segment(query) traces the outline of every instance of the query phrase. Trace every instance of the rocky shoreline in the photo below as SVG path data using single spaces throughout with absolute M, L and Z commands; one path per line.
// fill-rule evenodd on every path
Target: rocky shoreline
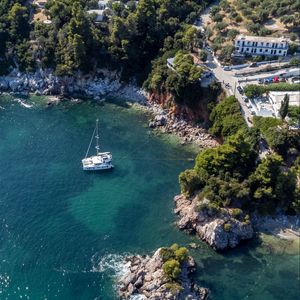
M 201 148 L 211 148 L 215 147 L 219 145 L 218 141 L 212 136 L 203 128 L 198 125 L 193 125 L 185 120 L 177 117 L 172 114 L 167 110 L 162 108 L 159 104 L 151 103 L 148 110 L 153 116 L 153 117 L 149 124 L 149 127 L 159 132 L 164 133 L 171 134 L 169 133 L 175 134 L 179 137 L 181 144 L 186 144 L 191 143 L 196 145 Z
M 27 94 L 32 93 L 37 95 L 54 96 L 57 98 L 92 98 L 98 101 L 108 96 L 117 97 L 121 97 L 126 100 L 143 104 L 147 104 L 147 99 L 143 91 L 133 84 L 123 84 L 120 80 L 118 73 L 105 70 L 100 70 L 94 75 L 84 75 L 78 74 L 77 76 L 67 77 L 60 77 L 55 75 L 49 70 L 40 70 L 34 73 L 23 73 L 13 70 L 8 76 L 0 76 L 0 94 L 6 92 Z
M 118 73 L 109 71 L 104 69 L 97 72 L 94 76 L 90 75 L 80 75 L 69 77 L 60 77 L 56 76 L 49 70 L 40 70 L 32 74 L 18 72 L 17 70 L 13 70 L 8 76 L 0 76 L 0 93 L 27 94 L 43 95 L 48 96 L 48 105 L 56 104 L 62 99 L 68 98 L 72 100 L 79 98 L 91 98 L 97 101 L 105 101 L 105 98 L 110 97 L 122 98 L 126 101 L 140 104 L 152 115 L 152 119 L 149 124 L 149 127 L 159 132 L 169 134 L 175 134 L 180 140 L 181 144 L 193 144 L 201 148 L 211 148 L 220 145 L 205 129 L 197 125 L 192 124 L 171 114 L 168 110 L 164 109 L 158 104 L 148 101 L 149 95 L 134 84 L 123 84 L 120 80 Z
M 222 250 L 235 247 L 243 240 L 251 239 L 254 235 L 254 231 L 251 223 L 238 209 L 217 209 L 209 204 L 209 202 L 205 199 L 199 202 L 197 197 L 190 199 L 183 195 L 179 195 L 174 198 L 175 205 L 176 207 L 174 211 L 179 217 L 177 224 L 178 228 L 186 231 L 190 233 L 196 233 L 198 237 L 207 242 L 210 246 L 216 250 Z
M 162 248 L 158 248 L 152 256 L 144 256 L 136 255 L 125 258 L 125 262 L 127 271 L 122 276 L 117 279 L 118 294 L 121 299 L 131 299 L 148 300 L 182 300 L 186 299 L 195 300 L 204 300 L 208 298 L 208 290 L 205 288 L 201 288 L 194 284 L 190 276 L 196 269 L 196 265 L 194 260 L 190 255 L 181 265 L 181 272 L 176 282 L 170 280 L 165 276 L 163 268 L 164 261 L 161 254 Z

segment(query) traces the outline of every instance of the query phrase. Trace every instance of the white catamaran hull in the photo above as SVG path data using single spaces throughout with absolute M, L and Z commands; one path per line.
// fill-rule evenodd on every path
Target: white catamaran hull
M 98 122 L 98 118 L 96 121 L 96 126 L 91 139 L 85 158 L 82 160 L 83 170 L 88 171 L 94 171 L 111 169 L 115 166 L 112 165 L 112 154 L 109 152 L 99 152 L 100 147 L 99 146 Z M 89 150 L 92 143 L 94 136 L 96 140 L 96 155 L 88 157 Z
M 111 169 L 115 166 L 111 165 L 101 165 L 99 166 L 83 166 L 83 170 L 88 171 L 93 171 L 104 170 Z

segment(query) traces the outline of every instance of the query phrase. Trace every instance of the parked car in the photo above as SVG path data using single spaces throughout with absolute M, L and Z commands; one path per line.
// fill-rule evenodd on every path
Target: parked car
M 273 78 L 272 77 L 264 79 L 264 84 L 268 84 L 273 82 Z
M 237 86 L 237 89 L 240 94 L 243 94 L 244 92 L 241 86 Z
M 249 101 L 249 100 L 246 96 L 242 96 L 242 98 L 244 101 L 244 102 L 248 103 Z
M 225 71 L 230 71 L 231 69 L 231 67 L 229 66 L 224 66 L 223 69 Z
M 286 82 L 288 80 L 286 78 L 282 77 L 282 79 L 281 77 L 279 81 L 282 82 Z
M 298 77 L 294 77 L 291 79 L 292 83 L 299 83 L 300 81 L 300 77 L 296 76 Z
M 275 83 L 279 83 L 279 77 L 277 76 L 275 76 L 272 81 Z
M 209 52 L 212 52 L 212 49 L 208 46 L 204 48 Z
M 257 67 L 259 65 L 255 62 L 253 63 L 252 63 L 248 66 L 251 67 Z
M 264 84 L 264 79 L 260 78 L 258 81 L 259 84 Z

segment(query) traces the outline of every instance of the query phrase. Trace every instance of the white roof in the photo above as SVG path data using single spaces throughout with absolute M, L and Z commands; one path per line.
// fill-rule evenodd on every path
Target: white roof
M 277 37 L 270 37 L 252 36 L 238 35 L 236 38 L 236 40 L 256 41 L 263 42 L 268 42 L 281 43 L 288 42 L 286 41 L 288 40 L 283 37 L 275 38 Z
M 96 9 L 92 10 L 88 10 L 87 13 L 92 14 L 94 13 L 98 15 L 103 16 L 103 14 L 104 10 Z
M 275 100 L 276 104 L 281 104 L 281 103 L 283 100 L 285 95 L 287 94 L 289 97 L 289 105 L 292 106 L 300 106 L 300 91 L 294 91 L 284 92 L 273 91 L 269 92 L 269 94 L 270 97 Z

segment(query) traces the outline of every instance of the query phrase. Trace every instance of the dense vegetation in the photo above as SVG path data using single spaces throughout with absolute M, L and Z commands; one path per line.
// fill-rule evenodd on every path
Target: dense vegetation
M 128 81 L 134 79 L 139 84 L 144 83 L 144 88 L 150 92 L 171 94 L 174 103 L 198 108 L 199 101 L 208 98 L 208 102 L 203 101 L 202 107 L 205 112 L 208 103 L 211 99 L 215 100 L 221 88 L 216 84 L 209 92 L 202 90 L 200 79 L 203 70 L 195 65 L 189 53 L 202 48 L 203 44 L 203 36 L 192 25 L 202 9 L 208 4 L 211 0 L 193 0 L 189 1 L 179 0 L 142 0 L 137 3 L 133 1 L 109 2 L 109 11 L 103 22 L 96 22 L 96 16 L 86 11 L 97 8 L 97 0 L 48 0 L 44 14 L 51 22 L 45 23 L 35 18 L 31 21 L 33 16 L 36 12 L 36 8 L 24 0 L 4 0 L 0 5 L 0 74 L 9 71 L 9 66 L 16 67 L 22 71 L 31 72 L 38 69 L 52 69 L 58 76 L 72 76 L 77 74 L 88 73 L 92 74 L 102 67 L 119 71 L 123 80 Z M 175 71 L 168 69 L 166 64 L 167 58 L 176 56 Z M 206 92 L 210 97 L 203 97 Z M 202 52 L 201 58 L 206 54 Z
M 262 95 L 267 92 L 274 91 L 299 91 L 300 89 L 300 84 L 295 84 L 297 83 L 292 84 L 286 83 L 282 82 L 284 83 L 275 83 L 267 85 L 260 85 L 252 84 L 245 86 L 244 91 L 246 96 L 250 98 L 253 98 L 258 97 Z
M 188 256 L 188 252 L 187 248 L 183 247 L 180 247 L 176 244 L 174 244 L 170 247 L 166 247 L 161 249 L 160 251 L 160 255 L 164 264 L 163 263 L 163 268 L 164 272 L 168 279 L 173 280 L 177 280 L 181 272 L 181 264 L 186 260 Z
M 111 5 L 111 11 L 112 17 L 103 22 L 95 22 L 95 16 L 87 14 L 88 9 L 97 7 L 95 0 L 49 0 L 46 6 L 46 14 L 52 22 L 48 24 L 38 21 L 30 23 L 30 17 L 34 12 L 34 7 L 29 5 L 27 1 L 19 0 L 3 0 L 0 4 L 0 57 L 2 73 L 5 65 L 18 65 L 21 70 L 30 71 L 38 67 L 45 68 L 51 67 L 60 75 L 71 75 L 78 71 L 91 72 L 97 67 L 108 66 L 116 68 L 122 71 L 123 75 L 128 77 L 138 73 L 144 78 L 150 70 L 152 60 L 158 55 L 160 50 L 183 49 L 190 46 L 189 34 L 194 34 L 190 29 L 189 25 L 194 21 L 199 11 L 205 6 L 204 2 L 199 0 L 189 1 L 178 0 L 174 1 L 164 0 L 141 0 L 136 6 L 133 1 Z
M 211 117 L 213 124 L 211 131 L 226 138 L 224 144 L 215 148 L 201 151 L 198 155 L 193 169 L 187 170 L 180 174 L 179 179 L 182 192 L 191 195 L 198 193 L 199 200 L 206 199 L 210 200 L 210 209 L 217 210 L 221 207 L 241 208 L 247 211 L 256 211 L 260 213 L 272 213 L 279 209 L 292 213 L 300 212 L 299 199 L 300 195 L 297 186 L 297 178 L 300 160 L 295 158 L 300 151 L 300 132 L 289 130 L 282 125 L 282 121 L 272 118 L 255 118 L 253 128 L 248 128 L 242 124 L 235 126 L 236 119 L 243 121 L 238 109 L 229 110 L 239 104 L 234 97 L 229 97 L 218 104 L 212 112 Z M 263 139 L 265 139 L 274 152 L 266 156 L 258 156 L 262 148 Z M 223 130 L 224 126 L 229 129 L 232 125 L 232 130 Z

